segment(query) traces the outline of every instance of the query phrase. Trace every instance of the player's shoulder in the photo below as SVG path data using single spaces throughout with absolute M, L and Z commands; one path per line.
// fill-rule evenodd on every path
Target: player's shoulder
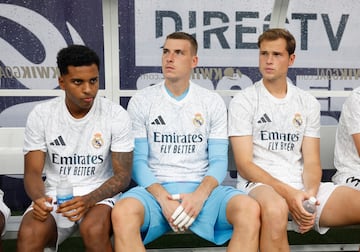
M 42 112 L 42 113 L 54 111 L 55 110 L 61 106 L 64 101 L 64 98 L 62 97 L 58 97 L 54 98 L 51 98 L 51 99 L 39 102 L 37 102 L 34 106 L 32 110 L 34 112 Z
M 352 90 L 349 96 L 349 99 L 355 99 L 359 100 L 360 98 L 360 87 L 355 88 L 353 91 Z
M 352 91 L 346 99 L 343 105 L 343 111 L 345 107 L 354 108 L 358 109 L 358 105 L 360 101 L 360 87 L 357 87 Z
M 255 83 L 241 90 L 240 90 L 236 93 L 231 101 L 233 103 L 242 103 L 248 101 L 252 103 L 259 97 L 259 91 L 261 88 L 261 82 L 259 81 L 260 82 L 255 82 Z
M 140 98 L 147 97 L 151 97 L 156 94 L 158 94 L 162 89 L 163 84 L 164 86 L 164 82 L 160 82 L 160 83 L 155 84 L 144 88 L 142 89 L 137 90 L 133 97 L 136 99 L 137 98 L 142 97 Z
M 318 103 L 318 101 L 314 95 L 309 92 L 298 87 L 291 83 L 290 84 L 289 82 L 288 87 L 292 89 L 296 95 L 300 97 L 304 100 L 306 100 L 313 103 Z
M 106 114 L 113 116 L 117 114 L 126 114 L 127 112 L 123 106 L 105 97 L 98 97 L 97 99 L 98 105 L 101 111 L 101 113 Z
M 198 84 L 191 81 L 190 82 L 190 88 L 191 88 L 193 93 L 198 97 L 204 100 L 205 99 L 215 100 L 215 101 L 220 99 L 221 100 L 222 100 L 221 96 L 214 90 L 211 90 L 203 87 Z

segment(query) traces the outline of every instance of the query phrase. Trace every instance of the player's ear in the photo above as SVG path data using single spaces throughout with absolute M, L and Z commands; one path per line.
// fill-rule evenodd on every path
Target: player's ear
M 192 68 L 195 68 L 197 66 L 198 62 L 198 55 L 197 57 L 196 55 L 192 57 Z

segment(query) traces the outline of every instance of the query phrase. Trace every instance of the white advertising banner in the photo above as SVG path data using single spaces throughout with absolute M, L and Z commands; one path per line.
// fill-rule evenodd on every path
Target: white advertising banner
M 199 0 L 195 1 L 191 0 L 176 1 L 160 0 L 135 0 L 135 50 L 137 66 L 154 66 L 159 64 L 159 60 L 154 60 L 154 56 L 158 55 L 166 35 L 176 30 L 180 30 L 196 35 L 199 45 L 200 66 L 236 66 L 257 67 L 257 38 L 268 26 L 274 2 L 270 1 L 230 0 L 217 1 Z M 292 0 L 289 4 L 285 28 L 291 31 L 297 40 L 297 59 L 294 67 L 335 68 L 352 68 L 357 65 L 360 54 L 356 37 L 360 26 L 360 1 L 356 0 L 339 1 L 335 0 L 308 0 L 296 1 Z

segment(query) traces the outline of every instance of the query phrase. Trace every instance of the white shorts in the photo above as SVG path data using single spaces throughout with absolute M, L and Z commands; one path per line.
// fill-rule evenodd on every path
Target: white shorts
M 78 230 L 79 224 L 80 222 L 81 224 L 82 219 L 77 222 L 71 227 L 67 228 L 57 228 L 58 237 L 57 240 L 56 247 L 52 248 L 47 248 L 43 251 L 45 252 L 56 251 L 58 250 L 58 246 L 66 239 L 72 235 L 72 234 Z M 115 203 L 115 198 L 107 198 L 95 204 L 98 205 L 100 204 L 107 205 L 112 208 L 114 207 Z M 57 204 L 52 204 L 53 209 L 51 213 L 57 223 L 57 217 L 56 219 L 57 214 L 56 212 L 57 208 Z M 33 209 L 32 203 L 26 210 L 24 213 L 25 216 L 25 214 Z
M 4 202 L 3 199 L 3 194 L 4 194 L 2 190 L 0 190 L 0 212 L 4 215 L 5 221 L 5 223 L 4 230 L 0 230 L 1 234 L 2 237 L 5 234 L 6 230 L 6 228 L 9 216 L 10 216 L 11 212 L 10 210 Z
M 314 228 L 318 233 L 322 234 L 326 233 L 329 229 L 329 227 L 320 227 L 319 224 L 320 217 L 322 213 L 323 208 L 325 205 L 330 196 L 338 185 L 333 184 L 335 183 L 327 182 L 321 182 L 319 188 L 318 193 L 316 196 L 317 199 L 320 204 L 317 208 Z M 241 186 L 239 182 L 237 186 L 239 188 L 238 189 L 242 190 L 248 194 L 252 190 L 257 187 L 262 185 L 267 186 L 266 184 L 260 183 L 249 182 L 249 183 L 244 184 L 244 187 Z M 296 188 L 298 187 L 294 186 L 292 186 Z
M 332 178 L 332 179 L 335 184 L 347 186 L 353 188 L 357 190 L 360 190 L 360 177 L 358 174 L 354 174 L 339 172 L 337 172 Z

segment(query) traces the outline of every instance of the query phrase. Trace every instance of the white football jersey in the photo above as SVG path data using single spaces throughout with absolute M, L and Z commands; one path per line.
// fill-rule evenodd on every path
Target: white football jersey
M 334 182 L 339 183 L 343 183 L 345 178 L 352 176 L 356 176 L 358 179 L 360 175 L 360 158 L 354 143 L 352 136 L 354 134 L 360 133 L 360 87 L 352 91 L 352 92 L 343 105 L 341 114 L 338 125 L 336 136 L 335 148 L 334 155 L 334 164 L 337 169 L 337 172 L 333 178 Z
M 148 164 L 155 177 L 161 182 L 186 181 L 195 181 L 200 182 L 207 171 L 209 163 L 207 149 L 208 143 L 208 139 L 227 139 L 227 115 L 225 103 L 220 96 L 216 93 L 190 82 L 189 90 L 185 97 L 179 101 L 172 97 L 168 94 L 163 81 L 159 84 L 140 90 L 131 99 L 128 106 L 128 111 L 133 122 L 134 138 L 147 138 L 149 145 L 149 153 Z
M 63 97 L 58 97 L 37 105 L 29 115 L 25 131 L 24 150 L 25 155 L 28 151 L 40 150 L 46 153 L 46 157 L 44 169 L 44 173 L 46 177 L 45 185 L 47 194 L 54 194 L 56 186 L 59 180 L 59 174 L 67 174 L 69 179 L 74 186 L 74 195 L 82 195 L 90 192 L 98 187 L 113 175 L 111 152 L 129 152 L 133 150 L 133 138 L 131 134 L 131 123 L 128 114 L 120 105 L 116 104 L 105 98 L 97 97 L 91 109 L 86 116 L 80 119 L 75 119 L 68 111 Z
M 290 83 L 287 84 L 287 93 L 286 97 L 279 99 L 272 96 L 264 86 L 262 80 L 253 85 L 239 92 L 230 103 L 229 108 L 229 136 L 244 136 L 251 135 L 253 138 L 253 159 L 254 163 L 269 173 L 274 177 L 298 187 L 302 188 L 302 181 L 303 163 L 301 151 L 302 142 L 304 136 L 320 138 L 320 104 L 313 96 Z M 238 188 L 243 188 L 249 182 L 238 175 Z

